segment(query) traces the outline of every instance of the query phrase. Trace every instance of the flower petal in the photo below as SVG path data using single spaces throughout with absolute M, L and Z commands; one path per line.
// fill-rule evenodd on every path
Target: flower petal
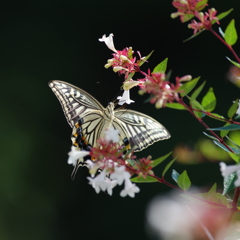
M 116 98 L 119 99 L 118 105 L 122 105 L 126 103 L 129 104 L 133 102 L 134 102 L 134 101 L 130 99 L 130 97 L 129 90 L 125 90 L 127 91 L 124 91 L 123 95 Z
M 73 146 L 72 145 L 71 150 L 68 154 L 69 156 L 68 160 L 68 164 L 72 164 L 74 167 L 76 164 L 78 159 L 79 160 L 81 158 L 82 158 L 90 154 L 90 152 L 89 151 L 85 151 L 77 150 L 77 148 Z
M 105 43 L 109 49 L 116 53 L 118 53 L 114 46 L 113 39 L 113 35 L 112 33 L 108 35 L 110 36 L 106 37 L 105 33 L 102 37 L 102 38 L 99 39 L 100 42 L 105 42 Z

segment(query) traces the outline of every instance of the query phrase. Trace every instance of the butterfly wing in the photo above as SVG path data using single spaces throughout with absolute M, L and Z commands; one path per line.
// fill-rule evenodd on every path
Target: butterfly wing
M 104 107 L 94 98 L 89 94 L 83 90 L 75 86 L 68 83 L 61 81 L 55 80 L 48 83 L 50 87 L 58 99 L 61 105 L 66 118 L 70 126 L 73 128 L 72 139 L 73 144 L 81 149 L 85 147 L 80 146 L 79 144 L 75 145 L 77 136 L 79 140 L 76 142 L 82 142 L 85 146 L 90 145 L 93 147 L 96 145 L 96 141 L 101 135 L 104 129 L 103 128 L 105 122 L 103 116 Z
M 126 110 L 123 109 L 119 110 L 115 110 L 115 115 L 116 119 L 113 123 L 114 128 L 120 129 L 120 135 L 126 135 L 129 140 L 131 147 L 136 151 L 140 151 L 146 148 L 150 145 L 157 141 L 166 139 L 170 138 L 170 134 L 166 128 L 161 124 L 157 121 L 149 116 L 136 111 L 130 110 Z M 120 137 L 123 138 L 125 137 Z
M 86 115 L 95 110 L 97 110 L 101 112 L 104 110 L 103 106 L 94 98 L 89 94 L 83 90 L 75 86 L 68 83 L 61 81 L 55 80 L 49 82 L 49 86 L 52 90 L 58 99 L 61 105 L 66 118 L 70 126 L 73 128 L 75 125 L 79 120 L 81 118 Z M 95 117 L 99 118 L 99 114 L 98 116 L 94 116 L 95 119 Z

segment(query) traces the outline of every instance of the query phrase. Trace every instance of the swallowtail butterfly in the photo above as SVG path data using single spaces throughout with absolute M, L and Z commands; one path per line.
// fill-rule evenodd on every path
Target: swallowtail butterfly
M 88 147 L 95 147 L 97 139 L 104 137 L 105 129 L 112 127 L 115 129 L 119 130 L 119 144 L 120 146 L 128 144 L 135 151 L 140 151 L 157 141 L 170 138 L 170 134 L 164 126 L 154 119 L 142 113 L 136 111 L 125 109 L 115 109 L 115 104 L 112 102 L 105 108 L 93 97 L 85 91 L 73 85 L 62 81 L 55 80 L 48 83 L 50 87 L 58 99 L 61 105 L 66 118 L 73 131 L 71 138 L 74 146 L 81 149 L 88 149 Z

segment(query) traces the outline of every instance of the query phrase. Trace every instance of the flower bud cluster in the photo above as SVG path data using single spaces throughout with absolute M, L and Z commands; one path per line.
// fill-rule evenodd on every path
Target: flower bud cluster
M 120 105 L 133 103 L 134 101 L 130 99 L 130 95 L 129 90 L 135 86 L 139 86 L 141 90 L 138 92 L 141 94 L 147 93 L 151 94 L 150 103 L 155 104 L 156 108 L 165 107 L 166 103 L 176 101 L 179 99 L 179 92 L 180 82 L 187 81 L 191 80 L 191 76 L 187 75 L 181 78 L 176 77 L 176 83 L 175 85 L 166 80 L 166 76 L 164 72 L 154 72 L 152 73 L 148 72 L 148 74 L 141 71 L 140 67 L 146 59 L 146 57 L 140 58 L 140 60 L 136 61 L 136 57 L 133 57 L 133 52 L 132 48 L 126 48 L 122 51 L 116 50 L 113 43 L 113 34 L 108 35 L 110 36 L 103 35 L 99 41 L 104 42 L 110 50 L 114 51 L 113 56 L 115 57 L 109 60 L 105 67 L 112 67 L 114 72 L 119 72 L 119 74 L 125 74 L 125 80 L 123 86 L 124 91 L 123 95 L 118 97 L 119 102 L 117 103 Z M 144 78 L 136 80 L 129 79 L 129 74 L 134 74 L 135 72 L 139 72 L 144 75 Z
M 122 185 L 124 182 L 124 189 L 120 192 L 120 196 L 124 197 L 127 196 L 134 197 L 140 190 L 130 179 L 133 174 L 146 178 L 148 174 L 153 174 L 152 167 L 152 162 L 149 157 L 135 160 L 135 156 L 126 153 L 125 147 L 119 145 L 119 139 L 118 130 L 111 128 L 106 130 L 104 138 L 97 139 L 97 145 L 89 151 L 81 151 L 73 148 L 69 155 L 68 163 L 75 166 L 79 159 L 89 154 L 89 159 L 85 161 L 85 163 L 89 169 L 91 177 L 87 177 L 91 186 L 95 189 L 96 193 L 98 193 L 101 191 L 106 191 L 110 195 L 112 195 L 113 188 L 118 185 Z M 131 165 L 128 160 L 135 163 Z
M 143 83 L 141 88 L 142 88 L 139 92 L 140 94 L 147 93 L 151 94 L 150 103 L 155 104 L 156 108 L 160 108 L 165 107 L 166 103 L 170 102 L 170 103 L 174 101 L 179 99 L 179 88 L 181 85 L 180 83 L 182 79 L 191 79 L 191 76 L 185 76 L 182 78 L 176 78 L 176 83 L 175 85 L 166 80 L 166 76 L 165 73 L 157 72 L 159 73 L 153 73 L 149 76 L 147 77 L 145 82 Z
M 184 22 L 188 21 L 194 17 L 198 20 L 193 19 L 191 23 L 187 26 L 190 28 L 194 30 L 194 34 L 204 29 L 209 30 L 211 29 L 213 23 L 216 22 L 219 24 L 217 16 L 216 17 L 217 11 L 213 8 L 207 10 L 209 11 L 204 13 L 200 11 L 207 6 L 207 3 L 205 3 L 201 0 L 174 0 L 172 3 L 174 7 L 179 11 L 176 12 L 171 14 L 172 19 L 173 18 L 180 17 L 180 22 Z

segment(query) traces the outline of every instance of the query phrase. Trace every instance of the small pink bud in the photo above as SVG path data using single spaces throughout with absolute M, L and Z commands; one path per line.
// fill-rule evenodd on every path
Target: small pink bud
M 130 61 L 126 56 L 122 55 L 120 55 L 120 59 L 124 61 Z
M 184 76 L 180 78 L 179 77 L 179 82 L 189 81 L 192 80 L 192 76 L 190 75 L 186 75 Z
M 175 18 L 181 15 L 184 15 L 184 13 L 180 12 L 174 12 L 176 13 L 172 13 L 170 16 L 171 18 Z
M 161 108 L 163 105 L 163 99 L 159 99 L 156 103 L 155 106 L 157 109 Z
M 198 14 L 199 18 L 199 20 L 202 22 L 204 22 L 204 13 L 203 12 L 199 12 L 199 16 Z
M 123 88 L 124 90 L 128 90 L 138 85 L 139 85 L 139 81 L 128 81 L 124 83 Z
M 189 3 L 185 0 L 180 0 L 180 3 L 184 4 L 188 4 Z
M 112 66 L 112 64 L 110 63 L 108 63 L 103 66 L 106 68 L 108 68 Z

